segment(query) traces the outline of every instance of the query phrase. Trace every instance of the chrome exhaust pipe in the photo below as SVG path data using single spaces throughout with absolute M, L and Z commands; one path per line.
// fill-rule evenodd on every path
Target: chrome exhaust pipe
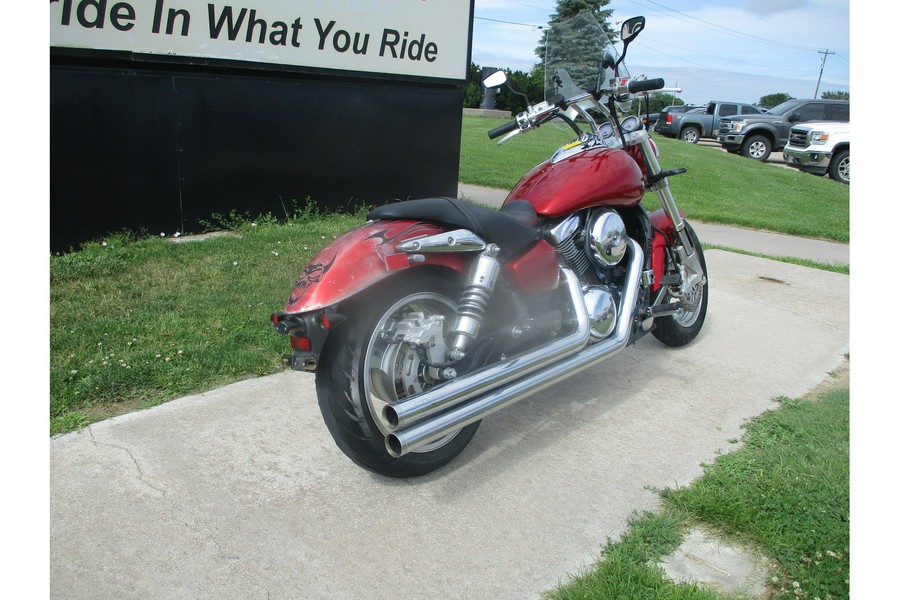
M 393 428 L 404 428 L 442 411 L 458 405 L 474 397 L 511 382 L 540 368 L 545 365 L 575 353 L 586 345 L 590 336 L 590 322 L 579 281 L 572 270 L 561 268 L 576 317 L 576 328 L 573 333 L 537 348 L 449 381 L 436 389 L 422 393 L 386 406 L 383 410 L 384 420 Z
M 545 366 L 503 386 L 484 393 L 414 424 L 396 430 L 388 434 L 385 439 L 386 450 L 394 457 L 399 457 L 437 440 L 533 394 L 549 387 L 561 380 L 616 354 L 625 347 L 629 341 L 640 283 L 644 255 L 639 245 L 629 238 L 628 243 L 632 255 L 627 274 L 625 291 L 620 301 L 619 320 L 614 335 L 581 351 L 558 360 L 549 366 Z

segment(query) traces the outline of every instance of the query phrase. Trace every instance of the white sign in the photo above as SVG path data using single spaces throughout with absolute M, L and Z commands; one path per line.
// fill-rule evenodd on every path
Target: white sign
M 294 66 L 463 80 L 467 77 L 471 1 L 466 0 L 214 0 L 50 0 L 50 45 L 56 47 L 125 51 L 143 54 L 235 60 Z

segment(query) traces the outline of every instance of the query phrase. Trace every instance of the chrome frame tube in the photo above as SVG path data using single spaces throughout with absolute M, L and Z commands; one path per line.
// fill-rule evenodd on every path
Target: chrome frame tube
M 550 386 L 615 354 L 626 347 L 630 338 L 637 301 L 644 255 L 639 245 L 629 238 L 632 256 L 627 275 L 627 283 L 620 304 L 620 318 L 613 337 L 588 347 L 579 352 L 533 372 L 506 385 L 487 392 L 469 401 L 411 426 L 396 430 L 385 437 L 386 450 L 393 456 L 399 457 L 457 430 L 480 420 L 489 415 Z

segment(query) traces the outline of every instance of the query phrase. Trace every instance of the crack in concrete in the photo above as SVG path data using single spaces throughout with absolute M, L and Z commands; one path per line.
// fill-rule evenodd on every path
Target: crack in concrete
M 225 561 L 232 573 L 242 578 L 249 584 L 260 588 L 265 591 L 267 599 L 271 598 L 271 591 L 267 586 L 252 579 L 250 575 L 240 571 L 235 563 L 241 559 L 237 556 L 226 554 L 226 548 L 211 532 L 205 531 L 176 514 L 178 503 L 170 498 L 166 490 L 152 483 L 146 477 L 140 463 L 129 448 L 115 444 L 100 441 L 96 439 L 92 428 L 89 424 L 87 428 L 93 446 L 110 448 L 124 452 L 130 459 L 138 475 L 138 481 L 145 485 L 159 494 L 165 502 L 169 503 L 168 512 L 172 519 L 193 531 L 203 539 L 213 544 L 219 557 Z

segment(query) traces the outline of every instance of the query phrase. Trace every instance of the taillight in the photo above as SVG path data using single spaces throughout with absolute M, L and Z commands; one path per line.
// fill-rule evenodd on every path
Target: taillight
M 291 347 L 295 350 L 302 351 L 311 351 L 311 346 L 310 339 L 305 337 L 296 336 L 292 335 L 290 338 L 290 343 Z
M 672 124 L 673 120 L 673 115 L 669 114 L 666 117 L 666 123 L 668 124 Z

